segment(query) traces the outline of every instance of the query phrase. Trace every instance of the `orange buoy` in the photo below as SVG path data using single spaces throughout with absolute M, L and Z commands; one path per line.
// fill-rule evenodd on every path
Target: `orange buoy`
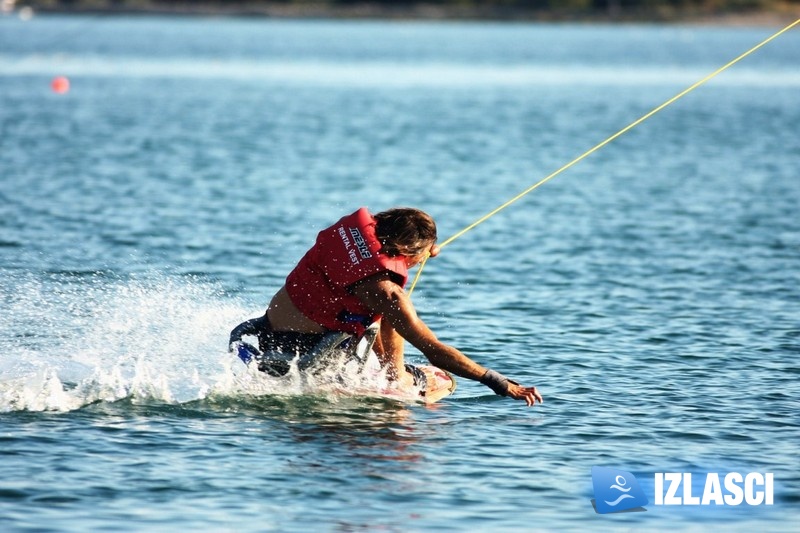
M 53 91 L 58 94 L 63 94 L 68 92 L 70 88 L 70 83 L 68 78 L 62 76 L 58 76 L 53 79 L 51 83 L 51 87 Z

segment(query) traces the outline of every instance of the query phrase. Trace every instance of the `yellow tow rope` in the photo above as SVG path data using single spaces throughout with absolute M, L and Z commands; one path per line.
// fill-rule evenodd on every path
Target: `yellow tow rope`
M 710 80 L 800 23 L 800 18 L 740 55 L 726 64 L 679 93 L 611 136 L 520 193 L 458 232 L 440 244 L 439 249 L 443 248 L 455 240 L 547 182 L 643 122 L 673 103 Z M 431 254 L 427 254 L 420 265 L 408 292 L 410 297 Z

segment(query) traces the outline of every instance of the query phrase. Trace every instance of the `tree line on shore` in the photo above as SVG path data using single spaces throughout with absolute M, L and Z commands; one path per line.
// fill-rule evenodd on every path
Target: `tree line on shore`
M 16 0 L 18 6 L 26 5 L 45 10 L 105 10 L 135 10 L 216 11 L 290 12 L 294 9 L 300 12 L 312 13 L 316 10 L 340 11 L 354 13 L 361 9 L 366 13 L 386 11 L 391 12 L 428 13 L 499 16 L 524 13 L 534 16 L 590 16 L 670 18 L 684 16 L 713 15 L 754 12 L 776 12 L 800 9 L 800 0 L 227 0 Z

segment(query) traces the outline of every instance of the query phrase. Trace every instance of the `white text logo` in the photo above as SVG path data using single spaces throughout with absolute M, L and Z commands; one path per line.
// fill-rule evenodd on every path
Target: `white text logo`
M 744 503 L 752 506 L 773 504 L 773 474 L 752 472 L 745 475 L 735 472 L 723 475 L 716 473 L 707 473 L 705 479 L 701 496 L 698 487 L 692 488 L 692 473 L 655 473 L 655 505 L 719 505 L 736 506 Z

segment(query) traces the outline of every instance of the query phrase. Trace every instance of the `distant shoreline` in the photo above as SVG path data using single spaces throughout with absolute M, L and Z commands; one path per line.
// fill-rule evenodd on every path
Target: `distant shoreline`
M 94 2 L 83 5 L 79 2 L 70 7 L 54 5 L 50 2 L 34 2 L 25 2 L 34 13 L 51 14 L 132 15 L 219 17 L 250 17 L 280 19 L 351 19 L 356 20 L 500 22 L 606 23 L 652 23 L 731 26 L 785 26 L 800 18 L 800 7 L 785 7 L 774 11 L 728 12 L 709 13 L 700 11 L 638 10 L 624 10 L 617 13 L 608 11 L 582 12 L 562 10 L 528 10 L 516 8 L 461 6 L 444 6 L 440 4 L 392 5 L 365 3 L 332 6 L 323 2 L 316 4 L 261 3 L 255 4 L 244 2 L 185 4 L 168 5 L 143 2 L 137 5 L 111 6 L 100 6 Z M 17 11 L 24 8 L 18 4 Z

